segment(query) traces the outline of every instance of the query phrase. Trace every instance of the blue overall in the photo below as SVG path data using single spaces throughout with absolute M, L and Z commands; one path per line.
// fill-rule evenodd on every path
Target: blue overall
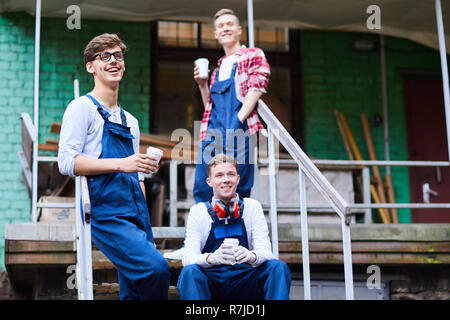
M 138 173 L 132 173 L 112 172 L 112 173 L 89 176 L 88 182 L 91 205 L 91 221 L 92 239 L 95 244 L 115 266 L 118 272 L 120 299 L 167 299 L 170 273 L 167 262 L 155 246 L 152 232 L 147 204 L 138 180 Z M 97 110 L 104 120 L 101 159 L 110 158 L 124 158 L 134 154 L 132 142 L 133 137 L 127 124 L 125 114 L 119 105 L 122 124 L 115 123 L 108 120 L 110 114 L 102 108 L 99 102 L 90 95 L 85 95 L 97 105 Z
M 182 270 L 178 279 L 177 287 L 182 300 L 272 300 L 288 300 L 291 277 L 290 272 L 286 264 L 279 260 L 269 260 L 255 268 L 247 263 L 231 265 L 220 265 L 204 268 L 196 264 L 185 266 Z M 205 203 L 213 221 L 210 232 L 202 253 L 211 253 L 218 249 L 225 238 L 239 238 L 239 245 L 249 249 L 246 227 L 241 213 L 238 219 L 232 217 L 221 221 L 214 212 L 210 203 Z
M 247 122 L 241 123 L 238 117 L 238 113 L 242 107 L 242 103 L 236 98 L 235 81 L 235 77 L 237 65 L 235 62 L 229 79 L 218 81 L 219 77 L 219 70 L 217 70 L 216 77 L 217 81 L 213 85 L 211 89 L 211 96 L 213 103 L 211 114 L 205 139 L 201 143 L 196 164 L 195 179 L 193 193 L 196 203 L 208 201 L 212 198 L 213 194 L 212 188 L 206 182 L 207 174 L 206 167 L 211 158 L 216 154 L 221 153 L 227 154 L 234 157 L 238 163 L 238 173 L 241 177 L 236 191 L 242 198 L 249 197 L 254 180 L 254 165 L 250 163 L 249 155 L 250 141 Z

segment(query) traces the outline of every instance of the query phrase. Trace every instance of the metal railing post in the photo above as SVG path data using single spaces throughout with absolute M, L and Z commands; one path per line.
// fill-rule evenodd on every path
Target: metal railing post
M 343 248 L 344 270 L 345 284 L 345 288 L 346 300 L 354 300 L 353 276 L 352 259 L 351 242 L 350 229 L 350 225 L 346 223 L 345 218 L 341 218 L 342 234 Z
M 310 270 L 309 251 L 308 226 L 307 218 L 306 197 L 306 189 L 305 176 L 302 169 L 300 164 L 298 168 L 299 172 L 299 186 L 300 196 L 301 226 L 302 252 L 303 274 L 304 296 L 304 300 L 311 300 Z
M 269 172 L 268 176 L 269 180 L 269 186 L 270 208 L 270 215 L 272 238 L 273 253 L 277 260 L 279 256 L 278 239 L 278 228 L 277 215 L 276 192 L 276 186 L 275 167 L 274 136 L 272 130 L 272 128 L 268 127 L 268 148 Z
M 364 167 L 363 169 L 362 167 L 362 197 L 363 203 L 367 204 L 371 204 L 370 183 L 370 171 L 368 167 Z M 371 209 L 367 209 L 365 210 L 364 211 L 364 223 L 367 224 L 372 224 L 372 211 Z
M 178 181 L 177 177 L 178 171 L 178 162 L 175 160 L 171 160 L 170 163 L 169 167 L 170 181 L 170 208 L 169 223 L 170 227 L 176 227 L 177 225 L 177 218 L 178 220 L 177 213 L 178 192 L 177 185 Z
M 76 277 L 78 292 L 78 300 L 93 300 L 93 284 L 92 261 L 91 231 L 90 218 L 90 210 L 89 193 L 87 185 L 87 181 L 85 176 L 76 176 L 75 183 L 76 229 L 75 228 L 76 236 L 77 262 L 76 267 Z

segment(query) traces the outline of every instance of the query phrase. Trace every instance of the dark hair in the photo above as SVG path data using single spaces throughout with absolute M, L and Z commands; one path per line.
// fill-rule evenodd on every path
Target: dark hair
M 125 44 L 120 39 L 117 34 L 104 33 L 100 35 L 93 38 L 87 45 L 84 51 L 84 59 L 85 63 L 91 61 L 93 56 L 102 51 L 106 49 L 111 48 L 117 46 L 121 49 L 124 54 L 127 48 Z

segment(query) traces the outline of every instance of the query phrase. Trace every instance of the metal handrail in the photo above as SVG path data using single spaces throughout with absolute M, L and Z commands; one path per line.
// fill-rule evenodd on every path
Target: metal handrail
M 75 180 L 76 218 L 76 226 L 75 231 L 77 263 L 76 264 L 76 276 L 78 295 L 78 300 L 93 300 L 93 282 L 92 259 L 91 228 L 90 220 L 91 208 L 88 186 L 87 179 L 85 176 L 77 176 Z
M 304 294 L 305 299 L 311 299 L 310 275 L 309 270 L 309 256 L 307 222 L 306 197 L 305 183 L 304 174 L 308 177 L 313 184 L 323 195 L 341 218 L 344 264 L 345 284 L 346 300 L 353 300 L 354 296 L 352 262 L 351 251 L 350 222 L 350 206 L 334 188 L 304 152 L 262 100 L 260 100 L 257 107 L 258 113 L 267 125 L 269 134 L 268 138 L 269 150 L 269 185 L 271 204 L 271 211 L 272 243 L 274 247 L 278 247 L 276 211 L 276 199 L 274 195 L 275 174 L 274 167 L 275 163 L 274 154 L 274 141 L 273 136 L 276 136 L 279 141 L 298 165 L 299 171 L 300 199 L 301 223 Z

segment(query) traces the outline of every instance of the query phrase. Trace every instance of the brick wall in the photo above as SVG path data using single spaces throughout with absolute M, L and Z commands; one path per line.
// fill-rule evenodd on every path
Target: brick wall
M 149 100 L 150 72 L 149 67 L 150 23 L 129 23 L 82 20 L 80 30 L 67 30 L 65 19 L 43 18 L 41 27 L 40 96 L 39 129 L 39 142 L 45 142 L 46 138 L 59 138 L 49 132 L 52 121 L 61 122 L 62 116 L 67 105 L 73 98 L 73 80 L 76 74 L 80 81 L 80 95 L 92 90 L 93 82 L 91 76 L 86 73 L 83 60 L 83 49 L 91 38 L 104 32 L 117 33 L 126 44 L 128 48 L 126 64 L 127 68 L 124 78 L 121 84 L 119 100 L 124 108 L 132 113 L 138 119 L 142 133 L 149 131 Z M 0 127 L 0 200 L 0 267 L 4 268 L 4 224 L 30 221 L 31 204 L 22 178 L 21 167 L 17 153 L 21 148 L 21 129 L 19 116 L 21 112 L 28 112 L 33 120 L 33 79 L 34 57 L 34 17 L 24 13 L 0 14 L 0 119 L 4 120 Z
M 333 110 L 338 109 L 345 114 L 364 159 L 369 159 L 360 118 L 360 113 L 365 112 L 369 118 L 377 114 L 382 115 L 380 68 L 379 53 L 358 53 L 351 47 L 354 39 L 363 39 L 377 41 L 379 36 L 369 34 L 313 31 L 302 31 L 301 38 L 303 101 L 305 121 L 306 149 L 309 156 L 327 159 L 348 159 L 335 118 Z M 407 160 L 406 130 L 401 69 L 410 69 L 440 71 L 440 60 L 437 52 L 407 40 L 386 37 L 385 42 L 387 49 L 386 55 L 389 117 L 390 149 L 391 160 Z M 404 167 L 391 167 L 394 187 L 397 202 L 406 203 L 410 202 L 408 169 Z M 378 160 L 384 160 L 383 124 L 377 127 L 370 126 Z M 399 220 L 403 223 L 411 222 L 410 209 L 399 209 Z M 379 221 L 378 215 L 374 214 L 374 221 Z M 384 175 L 384 168 L 380 168 Z

